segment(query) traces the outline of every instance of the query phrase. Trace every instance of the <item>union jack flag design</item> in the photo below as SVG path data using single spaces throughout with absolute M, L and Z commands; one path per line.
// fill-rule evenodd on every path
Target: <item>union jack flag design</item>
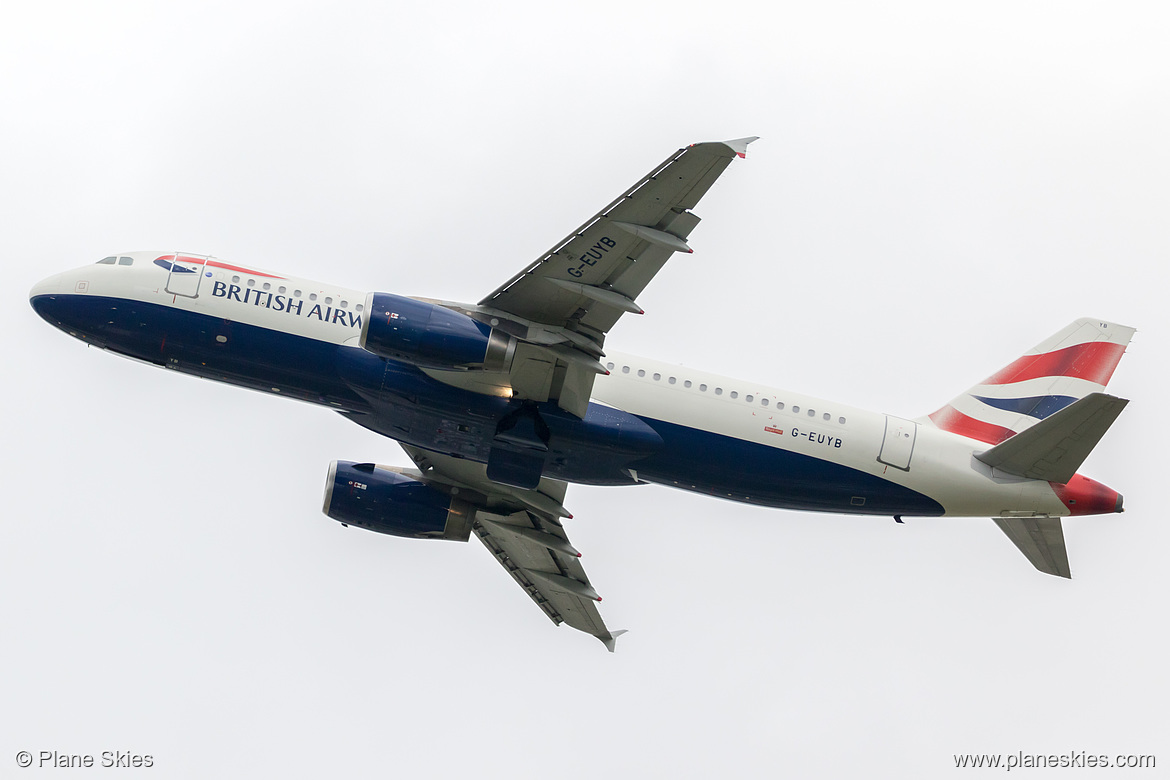
M 1135 332 L 1134 328 L 1084 317 L 1076 321 L 1035 347 L 1024 355 L 920 421 L 932 423 L 938 428 L 993 445 L 998 444 L 1091 393 L 1104 390 Z

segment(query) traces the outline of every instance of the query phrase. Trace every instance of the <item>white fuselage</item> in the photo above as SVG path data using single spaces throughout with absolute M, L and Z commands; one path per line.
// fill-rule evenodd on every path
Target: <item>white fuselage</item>
M 1070 513 L 1048 482 L 995 474 L 971 456 L 987 448 L 987 444 L 938 429 L 927 420 L 909 421 L 779 389 L 698 371 L 650 359 L 611 352 L 603 361 L 612 374 L 597 377 L 591 400 L 638 416 L 843 466 L 931 497 L 950 516 L 1062 516 Z M 221 321 L 236 322 L 357 350 L 366 292 L 217 262 L 207 265 L 200 279 L 178 279 L 151 261 L 159 253 L 129 253 L 132 265 L 91 265 L 47 279 L 34 289 L 31 296 L 87 296 L 158 305 Z M 669 483 L 685 489 L 693 487 L 676 478 Z M 117 344 L 102 344 L 117 351 Z

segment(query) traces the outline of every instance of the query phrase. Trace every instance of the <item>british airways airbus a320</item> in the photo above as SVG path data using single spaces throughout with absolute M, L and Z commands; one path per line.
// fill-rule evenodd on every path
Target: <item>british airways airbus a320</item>
M 332 408 L 355 423 L 400 442 L 417 470 L 338 460 L 329 465 L 323 512 L 343 524 L 408 538 L 467 540 L 473 532 L 550 619 L 594 635 L 612 651 L 619 631 L 609 631 L 596 608 L 599 600 L 565 531 L 567 483 L 599 485 L 660 484 L 768 507 L 867 515 L 991 517 L 1039 571 L 1070 577 L 1060 517 L 1123 511 L 1121 495 L 1076 471 L 1128 402 L 1103 392 L 1135 330 L 1090 318 L 1076 321 L 933 413 L 912 420 L 862 410 L 784 390 L 603 350 L 605 335 L 624 313 L 643 313 L 635 299 L 676 252 L 691 252 L 686 240 L 700 220 L 690 211 L 753 137 L 681 148 L 553 248 L 475 305 L 358 291 L 193 254 L 168 251 L 122 253 L 42 281 L 31 292 L 31 306 L 49 323 L 92 346 L 167 368 Z

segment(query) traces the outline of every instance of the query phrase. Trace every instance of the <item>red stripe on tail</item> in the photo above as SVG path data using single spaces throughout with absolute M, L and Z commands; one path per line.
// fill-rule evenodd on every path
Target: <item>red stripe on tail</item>
M 963 414 L 952 406 L 948 405 L 928 416 L 940 429 L 991 444 L 998 444 L 1014 435 L 1013 431 L 1004 427 L 980 421 Z
M 1107 384 L 1125 351 L 1125 345 L 1106 342 L 1090 342 L 1038 355 L 1023 356 L 984 381 L 983 384 L 1006 384 L 1044 377 L 1069 377 L 1083 379 L 1102 385 Z

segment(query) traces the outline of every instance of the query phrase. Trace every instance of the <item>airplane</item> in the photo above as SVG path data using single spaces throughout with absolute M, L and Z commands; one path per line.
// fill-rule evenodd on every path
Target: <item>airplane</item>
M 566 485 L 659 484 L 749 504 L 797 510 L 892 517 L 990 517 L 1038 571 L 1071 578 L 1061 517 L 1123 512 L 1123 496 L 1077 471 L 1128 402 L 1103 392 L 1136 330 L 1094 318 L 1079 319 L 934 412 L 910 419 L 603 349 L 606 335 L 623 314 L 644 314 L 636 298 L 675 253 L 691 253 L 688 237 L 701 220 L 691 211 L 733 160 L 744 157 L 751 138 L 695 144 L 678 150 L 551 249 L 475 304 L 361 291 L 232 263 L 211 256 L 171 251 L 127 251 L 46 279 L 31 289 L 30 304 L 43 319 L 86 344 L 149 364 L 330 408 L 362 427 L 400 442 L 416 469 L 335 459 L 328 468 L 322 511 L 340 524 L 411 539 L 480 540 L 547 617 L 599 638 L 612 653 L 621 631 L 609 631 L 596 605 L 601 601 L 567 535 Z

